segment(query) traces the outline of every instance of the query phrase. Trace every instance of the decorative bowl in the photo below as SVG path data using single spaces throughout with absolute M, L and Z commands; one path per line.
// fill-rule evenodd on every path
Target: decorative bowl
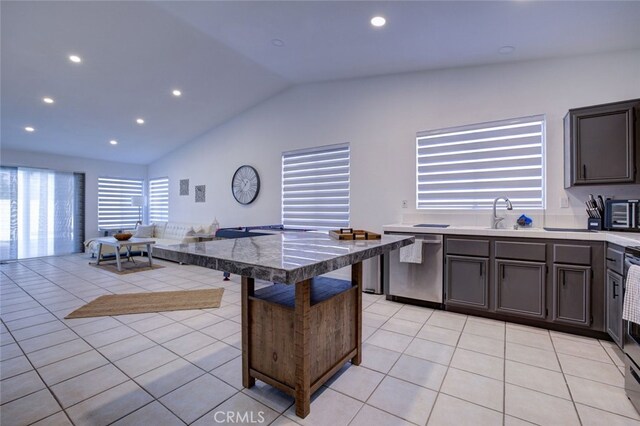
M 114 234 L 114 238 L 115 238 L 119 241 L 125 241 L 130 239 L 133 235 L 132 233 L 117 233 L 119 234 Z

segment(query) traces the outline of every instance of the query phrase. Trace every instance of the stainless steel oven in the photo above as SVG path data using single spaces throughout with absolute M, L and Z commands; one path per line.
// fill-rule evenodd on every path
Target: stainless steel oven
M 626 328 L 624 349 L 625 353 L 625 389 L 628 397 L 635 407 L 638 412 L 640 412 L 640 325 L 632 322 L 625 322 Z M 628 271 L 631 265 L 640 265 L 640 247 L 627 247 L 625 250 L 625 283 Z

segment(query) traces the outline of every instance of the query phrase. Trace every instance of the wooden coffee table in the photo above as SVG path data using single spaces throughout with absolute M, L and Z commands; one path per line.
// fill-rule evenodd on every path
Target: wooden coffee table
M 152 260 L 152 247 L 155 243 L 155 240 L 151 238 L 137 238 L 133 237 L 128 240 L 120 241 L 112 237 L 104 237 L 93 240 L 98 243 L 98 252 L 96 265 L 99 265 L 102 260 L 102 246 L 104 245 L 114 247 L 115 251 L 117 270 L 122 271 L 121 265 L 120 248 L 126 248 L 128 261 L 129 260 L 133 261 L 131 254 L 131 248 L 135 246 L 146 246 L 146 250 L 148 257 L 149 266 L 151 269 L 153 265 Z

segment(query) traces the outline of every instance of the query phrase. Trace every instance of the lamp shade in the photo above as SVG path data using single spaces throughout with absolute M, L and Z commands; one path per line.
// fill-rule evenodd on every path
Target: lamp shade
M 140 207 L 144 206 L 144 197 L 142 196 L 132 196 L 131 199 L 131 205 L 134 206 Z

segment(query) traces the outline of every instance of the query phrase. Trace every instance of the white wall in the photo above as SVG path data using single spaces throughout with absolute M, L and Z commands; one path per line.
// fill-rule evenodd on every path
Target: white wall
M 3 149 L 0 154 L 0 163 L 5 166 L 17 166 L 39 168 L 70 172 L 85 172 L 85 238 L 99 236 L 98 225 L 98 177 L 106 177 L 136 178 L 147 179 L 147 165 L 141 165 L 112 162 L 75 157 L 22 151 L 8 150 Z
M 293 149 L 346 142 L 351 142 L 352 156 L 351 226 L 375 230 L 386 224 L 400 221 L 403 213 L 410 213 L 415 206 L 415 132 L 425 130 L 546 113 L 547 123 L 547 222 L 573 221 L 575 215 L 582 224 L 586 218 L 582 204 L 586 194 L 590 192 L 622 196 L 640 193 L 639 186 L 621 188 L 607 187 L 565 191 L 563 187 L 563 142 L 562 119 L 569 108 L 585 106 L 640 97 L 640 50 L 601 55 L 445 70 L 303 85 L 293 88 L 258 105 L 149 166 L 149 177 L 169 176 L 170 180 L 170 219 L 179 221 L 210 222 L 214 216 L 225 226 L 280 223 L 281 152 Z M 234 201 L 230 188 L 231 175 L 241 164 L 250 164 L 257 168 L 262 180 L 261 194 L 251 206 L 242 206 Z M 207 184 L 207 203 L 196 204 L 193 200 L 193 185 Z M 178 180 L 190 178 L 191 196 L 178 196 Z M 480 215 L 465 215 L 470 221 L 488 220 L 488 212 Z M 560 209 L 560 197 L 569 195 L 570 209 Z M 408 200 L 412 209 L 401 209 L 401 200 Z

